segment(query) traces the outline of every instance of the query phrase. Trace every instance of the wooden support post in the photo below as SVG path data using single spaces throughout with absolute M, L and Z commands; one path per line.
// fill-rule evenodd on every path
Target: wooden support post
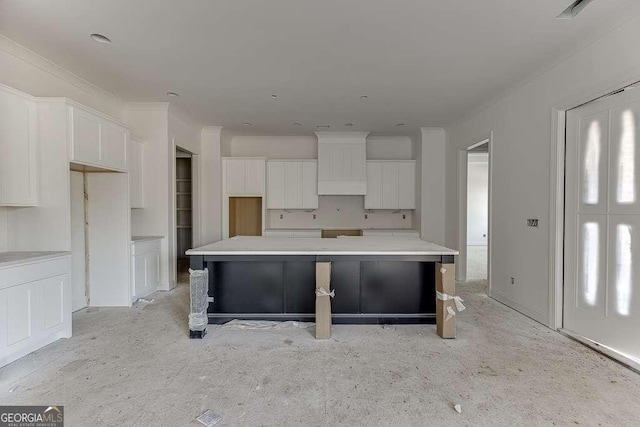
M 436 314 L 437 332 L 440 337 L 445 338 L 456 338 L 456 316 L 449 313 L 446 307 L 451 307 L 452 311 L 456 309 L 454 299 L 444 300 L 437 298 L 436 303 Z M 455 263 L 448 264 L 436 263 L 436 267 L 435 271 L 436 277 L 436 291 L 442 294 L 448 295 L 452 297 L 456 296 L 455 281 Z
M 316 262 L 316 339 L 327 339 L 331 337 L 331 303 L 329 293 L 331 292 L 330 288 L 331 262 Z M 324 289 L 324 295 L 318 295 L 319 289 Z

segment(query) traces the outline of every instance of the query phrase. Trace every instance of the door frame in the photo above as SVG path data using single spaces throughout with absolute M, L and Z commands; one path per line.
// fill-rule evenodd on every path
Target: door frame
M 493 131 L 476 138 L 458 151 L 458 249 L 460 254 L 456 262 L 456 281 L 467 282 L 467 176 L 468 154 L 469 150 L 486 143 L 488 146 L 488 218 L 487 230 L 488 234 L 487 245 L 487 271 L 488 293 L 491 294 L 491 281 L 492 237 L 492 196 L 493 174 L 493 157 L 492 153 L 493 137 Z
M 566 124 L 566 112 L 570 110 L 618 91 L 639 81 L 640 81 L 640 68 L 635 68 L 621 77 L 611 78 L 592 85 L 587 89 L 557 102 L 551 109 L 551 140 L 549 157 L 550 171 L 550 190 L 549 201 L 550 205 L 549 226 L 549 296 L 548 327 L 555 330 L 563 329 L 564 254 L 565 176 Z

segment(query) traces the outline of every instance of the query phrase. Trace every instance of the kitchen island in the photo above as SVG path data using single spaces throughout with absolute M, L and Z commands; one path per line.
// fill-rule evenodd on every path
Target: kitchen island
M 208 323 L 223 323 L 233 319 L 313 321 L 315 316 L 315 299 L 316 263 L 331 262 L 331 288 L 336 291 L 331 303 L 332 323 L 436 323 L 436 282 L 444 267 L 453 272 L 454 258 L 458 251 L 420 240 L 387 237 L 298 238 L 236 237 L 186 251 L 193 270 L 209 269 L 209 296 L 214 298 L 208 309 Z

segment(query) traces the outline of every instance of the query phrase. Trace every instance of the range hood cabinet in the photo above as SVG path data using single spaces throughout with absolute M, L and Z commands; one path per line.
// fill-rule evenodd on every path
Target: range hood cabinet
M 369 132 L 316 132 L 318 139 L 318 195 L 366 195 L 367 191 L 366 162 L 366 138 Z

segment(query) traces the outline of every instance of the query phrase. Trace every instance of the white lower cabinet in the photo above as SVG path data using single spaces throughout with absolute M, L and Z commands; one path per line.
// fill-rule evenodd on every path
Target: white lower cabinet
M 147 240 L 136 240 L 132 241 L 132 262 L 131 266 L 132 296 L 132 301 L 145 297 L 157 290 L 160 282 L 160 266 L 161 244 L 161 237 Z
M 273 237 L 306 238 L 321 238 L 322 234 L 321 230 L 283 230 L 266 230 L 264 233 L 264 237 Z
M 400 229 L 394 230 L 381 230 L 372 229 L 368 230 L 363 230 L 363 237 L 397 237 L 411 239 L 419 239 L 421 234 L 416 230 L 404 230 Z
M 58 339 L 71 337 L 71 300 L 70 259 L 67 254 L 58 258 L 33 261 L 26 260 L 18 264 L 4 267 L 0 263 L 0 367 L 12 362 Z

